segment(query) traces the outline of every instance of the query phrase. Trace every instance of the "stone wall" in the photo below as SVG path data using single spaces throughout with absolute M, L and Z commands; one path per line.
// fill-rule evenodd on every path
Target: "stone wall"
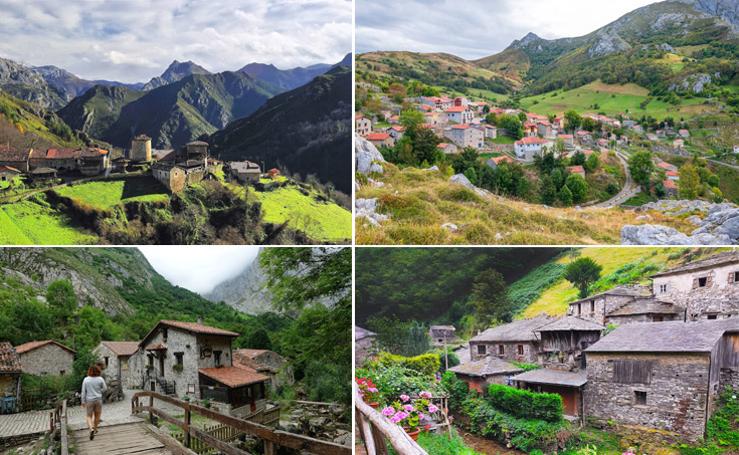
M 509 361 L 514 361 L 532 363 L 537 362 L 537 354 L 538 348 L 531 342 L 509 342 L 487 341 L 470 341 L 470 352 L 471 360 L 475 361 L 490 355 Z M 485 353 L 479 353 L 478 348 L 481 345 L 485 346 L 486 350 Z M 518 355 L 518 346 L 523 344 L 523 355 Z M 504 352 L 502 355 L 498 352 L 501 344 L 504 348 Z
M 587 368 L 588 382 L 585 392 L 585 415 L 589 418 L 606 421 L 612 420 L 620 424 L 648 427 L 681 434 L 689 441 L 696 441 L 702 437 L 705 430 L 707 401 L 709 388 L 709 355 L 689 354 L 620 354 L 588 353 L 587 358 Z M 653 363 L 647 383 L 622 383 L 614 378 L 614 364 L 615 360 L 629 360 Z M 636 392 L 646 392 L 646 404 L 638 404 Z
M 52 375 L 71 374 L 73 369 L 74 354 L 62 348 L 55 344 L 51 343 L 19 355 L 20 356 L 23 372 L 34 375 Z
M 715 314 L 719 319 L 728 315 L 739 315 L 739 283 L 732 280 L 730 275 L 739 270 L 739 264 L 729 264 L 708 270 L 701 270 L 674 275 L 655 277 L 653 281 L 653 291 L 658 299 L 674 303 L 687 309 L 689 320 L 707 319 L 709 314 Z M 707 278 L 708 282 L 705 287 L 694 287 L 695 280 L 699 278 Z
M 153 380 L 156 392 L 164 392 L 157 380 L 176 381 L 175 395 L 182 397 L 188 395 L 199 397 L 199 383 L 198 379 L 199 353 L 196 337 L 188 332 L 168 327 L 166 342 L 164 338 L 161 326 L 157 333 L 145 341 L 147 345 L 163 343 L 167 347 L 167 351 L 146 352 L 144 373 L 146 378 L 145 387 L 149 391 Z M 183 353 L 182 371 L 176 370 L 177 359 L 175 353 Z M 160 370 L 159 356 L 164 357 L 163 368 Z
M 118 355 L 105 345 L 101 343 L 93 352 L 99 360 L 103 362 L 106 366 L 102 373 L 102 375 L 107 382 L 114 379 L 120 380 L 123 385 L 126 378 L 124 378 L 120 369 L 120 364 Z
M 732 387 L 735 391 L 739 391 L 739 369 L 729 368 L 721 369 L 720 374 L 719 388 L 722 392 L 726 387 Z
M 606 314 L 615 310 L 632 301 L 633 297 L 629 296 L 611 295 L 601 295 L 593 298 L 571 303 L 568 309 L 567 315 L 574 316 L 591 321 L 595 322 L 602 325 L 606 325 Z

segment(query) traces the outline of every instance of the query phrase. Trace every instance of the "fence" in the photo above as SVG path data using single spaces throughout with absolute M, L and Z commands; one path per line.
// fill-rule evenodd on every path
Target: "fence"
M 236 440 L 245 435 L 245 433 L 233 427 L 223 424 L 218 425 L 204 426 L 203 431 L 217 439 L 224 442 L 231 442 Z M 190 443 L 190 450 L 191 450 L 199 455 L 205 455 L 218 453 L 218 450 L 211 447 L 208 444 L 197 438 L 191 438 Z M 185 432 L 179 432 L 172 435 L 181 443 L 185 443 Z

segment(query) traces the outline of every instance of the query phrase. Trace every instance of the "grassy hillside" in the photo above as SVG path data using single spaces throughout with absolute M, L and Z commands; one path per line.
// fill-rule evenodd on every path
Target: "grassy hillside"
M 169 196 L 164 187 L 152 178 L 147 176 L 145 177 L 134 177 L 121 180 L 86 182 L 82 184 L 63 187 L 55 190 L 59 195 L 76 199 L 94 208 L 104 210 L 123 203 L 134 201 L 147 202 L 164 201 L 168 200 Z
M 17 148 L 36 148 L 41 149 L 54 146 L 59 147 L 71 147 L 84 145 L 73 134 L 71 129 L 58 117 L 51 113 L 45 113 L 36 106 L 32 104 L 13 97 L 0 89 L 0 142 L 7 143 Z
M 707 104 L 704 98 L 682 99 L 677 106 L 666 102 L 653 99 L 643 108 L 639 106 L 649 98 L 648 90 L 633 83 L 625 84 L 607 84 L 597 81 L 571 90 L 558 90 L 524 98 L 520 101 L 522 108 L 542 115 L 555 114 L 560 114 L 569 110 L 575 110 L 579 112 L 603 112 L 607 115 L 612 116 L 628 113 L 633 116 L 650 115 L 658 119 L 668 117 L 689 119 L 702 114 L 718 112 L 719 106 Z
M 9 245 L 58 245 L 93 244 L 99 241 L 97 237 L 72 226 L 70 218 L 62 213 L 50 207 L 46 202 L 43 196 L 34 196 L 34 199 L 12 204 L 0 205 L 0 244 Z
M 635 212 L 619 209 L 597 209 L 553 208 L 496 197 L 483 197 L 460 185 L 451 183 L 441 173 L 412 168 L 400 169 L 386 162 L 384 176 L 377 177 L 386 184 L 380 188 L 364 184 L 357 194 L 357 198 L 378 198 L 380 212 L 390 214 L 391 219 L 374 228 L 360 218 L 356 225 L 356 239 L 359 244 L 588 244 L 614 244 L 620 242 L 620 229 L 625 224 L 641 224 Z M 650 222 L 674 227 L 685 232 L 691 229 L 689 223 L 654 213 Z M 453 233 L 441 225 L 445 223 L 454 223 L 459 229 Z
M 601 279 L 591 286 L 591 293 L 601 292 L 619 285 L 630 284 L 649 284 L 651 275 L 689 260 L 694 260 L 716 253 L 718 249 L 701 249 L 657 247 L 595 247 L 576 250 L 573 254 L 565 254 L 546 266 L 550 268 L 545 274 L 538 268 L 511 286 L 511 290 L 521 286 L 520 282 L 530 282 L 535 278 L 546 283 L 538 288 L 538 296 L 524 310 L 519 316 L 528 318 L 543 313 L 554 315 L 565 315 L 569 303 L 578 299 L 578 290 L 561 276 L 567 263 L 579 257 L 589 257 L 602 266 Z M 529 276 L 536 273 L 537 277 Z

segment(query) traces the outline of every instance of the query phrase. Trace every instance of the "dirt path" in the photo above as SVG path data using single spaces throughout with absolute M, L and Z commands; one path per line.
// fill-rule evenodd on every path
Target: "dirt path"
M 513 449 L 509 449 L 492 440 L 467 433 L 458 428 L 456 429 L 464 440 L 466 445 L 483 454 L 510 455 L 525 455 L 525 453 Z

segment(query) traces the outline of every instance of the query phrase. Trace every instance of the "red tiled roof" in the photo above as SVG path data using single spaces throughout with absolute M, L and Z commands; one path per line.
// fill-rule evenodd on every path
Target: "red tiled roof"
M 390 128 L 392 129 L 399 132 L 404 132 L 406 128 L 400 125 L 394 125 Z
M 662 161 L 658 163 L 657 166 L 663 169 L 669 169 L 667 170 L 674 168 L 675 166 L 667 162 L 663 161 Z
M 369 141 L 383 141 L 389 138 L 390 136 L 386 133 L 370 133 L 366 135 L 366 139 Z
M 590 135 L 592 134 L 588 131 L 580 130 L 579 132 L 578 130 L 576 134 L 579 136 L 583 136 Z
M 572 139 L 573 137 L 573 135 L 567 134 L 560 134 L 556 137 L 563 139 Z
M 450 128 L 455 129 L 460 129 L 465 130 L 463 129 L 467 129 L 471 126 L 468 124 L 456 124 L 458 125 L 454 125 Z
M 535 137 L 525 137 L 515 142 L 517 143 L 515 144 L 543 144 L 547 143 L 547 141 L 541 138 Z
M 497 164 L 499 164 L 502 162 L 514 162 L 514 160 L 510 157 L 506 155 L 502 155 L 500 156 L 491 158 L 491 160 Z
M 130 356 L 134 354 L 138 351 L 139 343 L 135 341 L 102 341 L 101 343 L 106 346 L 114 353 L 119 356 Z
M 675 171 L 670 170 L 665 173 L 665 175 L 670 176 L 679 176 L 679 173 Z
M 84 149 L 80 152 L 80 156 L 85 157 L 98 157 L 108 155 L 108 151 L 104 149 L 93 147 Z
M 237 367 L 206 368 L 198 369 L 199 373 L 231 388 L 239 387 L 251 384 L 268 381 L 269 377 L 256 372 L 256 370 L 242 365 Z
M 467 111 L 465 110 L 467 109 L 463 106 L 454 106 L 445 110 L 446 113 L 459 113 Z
M 58 149 L 54 148 L 51 148 L 47 150 L 45 157 L 47 159 L 75 159 L 79 151 L 77 149 L 67 148 Z
M 20 359 L 10 342 L 0 342 L 0 373 L 9 374 L 20 374 L 22 370 Z
M 672 189 L 677 190 L 677 185 L 674 181 L 669 179 L 665 179 L 663 182 L 663 186 L 667 189 Z
M 567 168 L 568 172 L 573 173 L 583 173 L 585 172 L 583 166 L 579 165 L 574 165 L 576 166 L 568 166 Z
M 74 355 L 75 351 L 68 347 L 60 343 L 53 340 L 43 340 L 41 341 L 33 341 L 25 343 L 15 347 L 16 352 L 19 354 L 23 354 L 44 346 L 50 344 L 54 344 L 65 350 L 69 351 Z

